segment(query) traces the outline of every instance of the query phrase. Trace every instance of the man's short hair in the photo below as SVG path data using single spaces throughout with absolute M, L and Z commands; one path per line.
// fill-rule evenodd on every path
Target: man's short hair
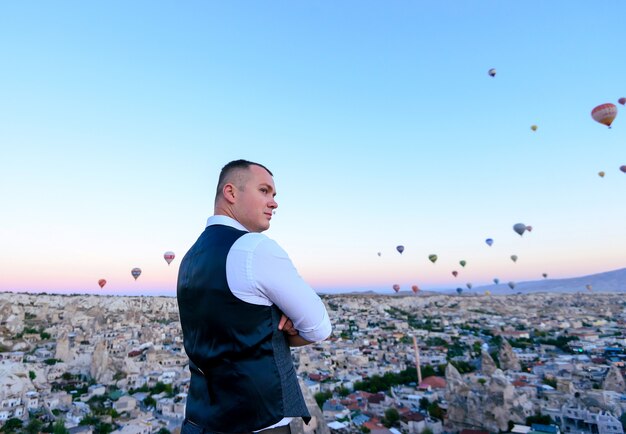
M 240 190 L 244 190 L 243 189 L 247 180 L 247 170 L 253 165 L 261 167 L 267 171 L 273 177 L 273 173 L 268 168 L 261 164 L 242 159 L 234 160 L 228 163 L 222 168 L 219 176 L 215 199 L 217 201 L 223 189 L 225 184 L 231 182 Z

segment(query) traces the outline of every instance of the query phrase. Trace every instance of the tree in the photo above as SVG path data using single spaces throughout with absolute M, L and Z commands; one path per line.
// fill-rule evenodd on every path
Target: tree
M 114 427 L 110 424 L 106 423 L 101 423 L 94 429 L 95 434 L 108 434 L 112 432 Z
M 69 434 L 69 432 L 66 428 L 62 419 L 58 418 L 55 422 L 53 426 L 53 429 L 52 433 L 55 434 Z
M 156 403 L 155 399 L 150 396 L 148 396 L 143 400 L 143 404 L 147 407 L 151 407 L 156 408 Z
M 30 418 L 29 422 L 25 428 L 25 432 L 28 434 L 37 434 L 42 430 L 43 424 L 39 419 L 35 418 Z
M 35 379 L 36 377 L 36 375 L 34 371 L 30 370 L 29 371 L 29 377 L 31 381 Z
M 83 417 L 79 423 L 79 425 L 84 426 L 95 426 L 99 424 L 101 420 L 97 417 L 93 415 L 85 415 L 87 416 Z
M 393 407 L 386 410 L 385 411 L 384 422 L 383 422 L 386 427 L 388 428 L 392 426 L 396 425 L 400 418 L 398 411 L 394 408 Z
M 329 391 L 325 391 L 327 392 L 319 392 L 314 395 L 314 397 L 320 409 L 322 409 L 323 405 L 326 401 L 332 397 L 332 393 Z
M 482 350 L 482 345 L 480 342 L 476 341 L 472 346 L 472 350 L 474 354 L 476 357 L 480 357 Z
M 431 417 L 443 420 L 443 411 L 438 405 L 436 402 L 432 402 L 434 403 L 429 404 L 427 411 Z
M 420 432 L 422 433 L 420 434 L 433 434 L 433 431 L 429 428 L 428 427 L 426 428 Z
M 428 407 L 430 403 L 430 402 L 427 397 L 422 397 L 419 401 L 419 406 L 421 410 L 426 410 Z
M 549 415 L 543 415 L 539 412 L 536 413 L 536 414 L 532 416 L 528 416 L 526 419 L 526 425 L 531 427 L 533 423 L 546 425 L 550 425 L 553 421 Z
M 350 390 L 347 388 L 343 386 L 342 386 L 335 388 L 335 392 L 341 396 L 342 397 L 344 397 L 350 394 Z
M 173 386 L 170 384 L 165 384 L 161 382 L 157 382 L 157 384 L 149 391 L 153 394 L 159 394 L 163 392 L 164 392 L 169 396 L 173 396 Z
M 436 375 L 435 369 L 432 366 L 428 365 L 424 365 L 426 366 L 422 366 L 421 369 L 422 378 L 426 378 L 427 377 Z
M 22 420 L 21 420 L 17 418 L 9 418 L 5 423 L 0 430 L 1 431 L 5 433 L 14 433 L 21 428 L 22 428 L 23 424 Z
M 165 428 L 161 428 L 157 433 L 158 434 L 171 434 L 169 430 Z
M 450 363 L 462 374 L 472 372 L 475 370 L 475 367 L 467 362 L 462 360 L 458 360 L 460 361 L 451 361 Z

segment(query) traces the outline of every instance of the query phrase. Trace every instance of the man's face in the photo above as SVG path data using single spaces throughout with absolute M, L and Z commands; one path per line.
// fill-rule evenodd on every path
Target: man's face
M 236 211 L 236 219 L 251 232 L 262 232 L 269 228 L 274 209 L 276 209 L 278 205 L 274 198 L 276 191 L 273 178 L 264 168 L 252 164 L 248 169 L 248 178 L 243 190 L 237 190 Z

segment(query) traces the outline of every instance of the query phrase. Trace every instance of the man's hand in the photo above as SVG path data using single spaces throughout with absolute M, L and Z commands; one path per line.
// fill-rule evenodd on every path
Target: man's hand
M 293 323 L 285 314 L 281 314 L 281 317 L 279 322 L 278 329 L 289 336 L 294 336 L 299 334 L 297 328 L 296 330 L 293 324 Z
M 285 315 L 281 313 L 281 318 L 279 321 L 278 329 L 287 335 L 287 339 L 290 347 L 298 347 L 308 345 L 312 343 L 306 340 L 299 336 L 299 332 L 294 326 L 292 321 Z

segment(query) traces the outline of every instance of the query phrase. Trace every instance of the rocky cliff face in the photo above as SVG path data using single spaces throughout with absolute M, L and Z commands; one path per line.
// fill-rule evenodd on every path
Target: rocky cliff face
M 446 428 L 450 430 L 459 430 L 464 428 L 488 430 L 492 432 L 507 431 L 509 420 L 518 423 L 524 423 L 527 416 L 534 414 L 534 407 L 528 396 L 523 392 L 516 391 L 501 370 L 497 369 L 490 375 L 488 380 L 483 384 L 477 381 L 465 380 L 454 366 L 449 364 L 446 369 L 446 388 L 445 397 L 448 402 L 448 408 L 446 424 Z
M 507 370 L 520 371 L 521 367 L 519 360 L 517 356 L 514 352 L 509 342 L 505 339 L 503 339 L 500 349 L 499 357 L 500 365 L 503 370 Z

